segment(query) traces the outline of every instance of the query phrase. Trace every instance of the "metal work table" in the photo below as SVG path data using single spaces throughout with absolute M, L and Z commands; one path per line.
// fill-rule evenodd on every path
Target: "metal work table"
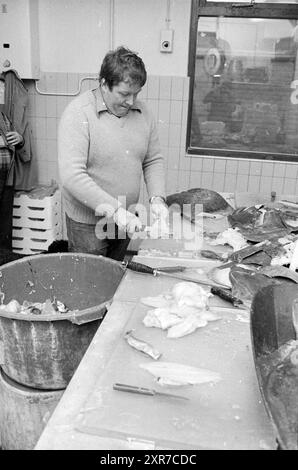
M 258 387 L 251 349 L 248 312 L 237 312 L 222 300 L 213 300 L 214 304 L 223 319 L 213 322 L 189 335 L 179 339 L 167 339 L 165 332 L 155 328 L 145 328 L 141 321 L 148 308 L 140 303 L 140 297 L 155 296 L 170 289 L 179 281 L 164 277 L 160 278 L 127 271 L 118 288 L 107 314 L 73 377 L 45 428 L 36 446 L 36 450 L 66 450 L 70 449 L 85 450 L 178 449 L 276 449 L 274 433 L 266 413 Z M 164 353 L 162 359 L 216 370 L 222 374 L 222 381 L 212 386 L 208 384 L 196 385 L 189 390 L 181 388 L 173 393 L 188 395 L 189 401 L 184 409 L 179 404 L 160 401 L 153 397 L 138 397 L 112 390 L 112 382 L 119 381 L 157 388 L 151 375 L 139 369 L 138 364 L 148 361 L 146 357 L 129 347 L 122 337 L 126 329 L 135 329 L 137 336 L 153 344 Z M 179 255 L 180 245 L 177 258 L 168 253 L 174 253 L 173 241 L 160 240 L 146 241 L 141 246 L 146 256 L 135 256 L 135 260 L 153 266 L 183 265 L 208 272 L 217 262 L 192 257 L 189 249 L 189 258 Z M 153 246 L 160 249 L 157 255 L 148 255 Z

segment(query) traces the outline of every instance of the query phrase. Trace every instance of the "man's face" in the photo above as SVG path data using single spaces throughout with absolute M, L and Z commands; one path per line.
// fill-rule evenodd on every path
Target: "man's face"
M 106 83 L 103 80 L 102 84 L 103 97 L 106 105 L 111 112 L 116 115 L 120 117 L 126 115 L 131 106 L 133 105 L 141 88 L 139 84 L 136 84 L 129 81 L 121 81 L 110 90 Z

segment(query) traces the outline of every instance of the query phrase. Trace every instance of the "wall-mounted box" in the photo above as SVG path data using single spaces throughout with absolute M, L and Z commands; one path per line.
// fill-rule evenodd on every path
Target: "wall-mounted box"
M 174 31 L 170 29 L 165 29 L 167 30 L 162 30 L 160 34 L 160 52 L 173 52 L 173 35 Z
M 39 56 L 38 12 L 38 0 L 0 0 L 0 72 L 12 69 L 16 70 L 21 78 L 28 79 L 36 79 L 40 77 Z

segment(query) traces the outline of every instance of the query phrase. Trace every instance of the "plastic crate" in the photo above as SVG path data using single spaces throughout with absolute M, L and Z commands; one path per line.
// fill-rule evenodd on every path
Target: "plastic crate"
M 54 241 L 60 239 L 62 235 L 61 230 L 61 225 L 51 229 L 44 230 L 46 229 L 27 228 L 13 227 L 12 240 L 12 246 L 13 252 L 17 253 L 26 254 L 34 254 L 39 253 L 43 251 L 47 251 L 50 244 Z
M 41 197 L 42 193 L 40 189 L 39 193 L 39 197 L 33 197 L 36 196 L 36 192 L 29 193 L 27 194 L 21 193 L 15 196 L 13 207 L 13 227 L 15 227 L 45 229 L 52 229 L 56 227 L 60 227 L 62 223 L 61 214 L 61 194 L 59 190 L 56 190 L 52 195 Z

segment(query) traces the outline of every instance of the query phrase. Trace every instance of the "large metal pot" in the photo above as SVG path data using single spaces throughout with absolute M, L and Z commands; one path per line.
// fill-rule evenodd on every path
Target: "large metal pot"
M 65 304 L 72 312 L 44 315 L 12 313 L 0 309 L 0 337 L 3 349 L 2 369 L 10 378 L 26 386 L 42 389 L 62 389 L 66 387 L 90 343 L 125 272 L 125 268 L 115 261 L 99 256 L 84 254 L 60 253 L 31 256 L 1 266 L 0 275 L 0 291 L 5 294 L 4 304 L 15 298 L 21 305 L 24 300 L 35 302 L 43 302 L 54 297 Z

